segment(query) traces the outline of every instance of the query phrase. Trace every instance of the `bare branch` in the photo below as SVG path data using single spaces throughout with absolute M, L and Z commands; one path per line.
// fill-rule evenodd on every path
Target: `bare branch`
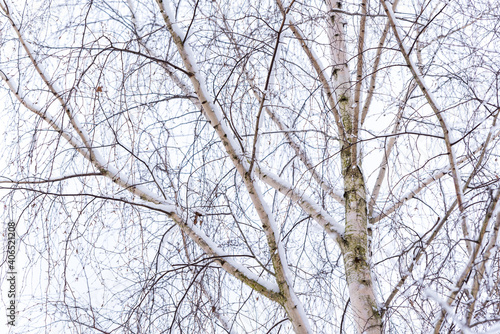
M 387 15 L 402 54 L 415 80 L 426 98 L 427 102 L 434 112 L 438 119 L 443 132 L 445 142 L 448 153 L 451 174 L 453 179 L 458 203 L 459 210 L 463 213 L 464 209 L 462 188 L 454 150 L 452 146 L 453 141 L 451 140 L 447 123 L 441 110 L 438 106 L 437 100 L 433 96 L 426 84 L 423 77 L 419 72 L 418 69 L 410 57 L 410 51 L 403 42 L 403 36 L 397 20 L 395 16 L 390 3 L 385 0 L 381 0 L 381 2 Z
M 177 28 L 172 24 L 170 16 L 162 1 L 157 1 L 163 18 L 186 68 L 189 72 L 195 74 L 190 77 L 195 92 L 201 102 L 205 114 L 221 140 L 228 154 L 235 165 L 247 188 L 251 199 L 257 211 L 267 238 L 272 261 L 275 270 L 277 282 L 284 297 L 283 305 L 289 316 L 297 333 L 307 333 L 311 332 L 310 326 L 300 303 L 293 290 L 291 282 L 288 273 L 288 267 L 283 247 L 279 242 L 278 231 L 271 213 L 264 202 L 263 197 L 256 184 L 254 184 L 249 167 L 244 158 L 237 148 L 231 135 L 222 119 L 219 111 L 209 98 L 208 93 L 201 83 L 192 52 L 189 47 L 183 43 Z

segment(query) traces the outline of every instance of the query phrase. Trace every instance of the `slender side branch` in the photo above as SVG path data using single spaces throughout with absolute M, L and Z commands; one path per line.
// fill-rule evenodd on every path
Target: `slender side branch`
M 385 0 L 380 0 L 388 17 L 390 23 L 402 54 L 414 78 L 424 95 L 430 107 L 431 107 L 439 121 L 443 133 L 448 155 L 452 177 L 454 184 L 459 209 L 463 216 L 464 213 L 463 195 L 460 177 L 455 155 L 452 145 L 453 142 L 450 138 L 449 130 L 443 114 L 436 100 L 427 86 L 417 67 L 410 56 L 410 51 L 403 41 L 403 36 L 398 22 L 395 16 L 390 3 Z
M 254 135 L 254 139 L 252 147 L 252 152 L 249 170 L 250 175 L 253 171 L 253 167 L 255 162 L 256 157 L 256 153 L 258 145 L 258 133 L 262 123 L 261 116 L 264 106 L 268 92 L 270 81 L 272 74 L 274 65 L 279 48 L 280 39 L 286 20 L 286 16 L 289 12 L 295 0 L 293 0 L 289 6 L 286 10 L 280 27 L 277 34 L 276 41 L 267 76 L 262 97 L 260 98 L 260 102 L 259 109 L 257 115 L 255 128 Z
M 451 167 L 447 167 L 435 173 L 430 177 L 421 182 L 421 185 L 414 189 L 408 192 L 397 202 L 391 207 L 385 211 L 376 216 L 377 217 L 370 218 L 370 223 L 374 224 L 378 222 L 392 213 L 404 204 L 409 200 L 414 198 L 418 193 L 434 182 L 446 175 L 450 172 Z M 490 132 L 491 136 L 488 141 L 482 144 L 471 153 L 472 156 L 477 153 L 487 146 L 492 140 L 500 136 L 500 130 L 498 130 L 496 134 Z M 457 166 L 465 162 L 468 158 L 468 156 L 465 156 L 455 162 Z
M 344 127 L 342 124 L 340 113 L 338 109 L 338 104 L 336 100 L 336 97 L 329 83 L 329 81 L 325 76 L 323 67 L 321 65 L 319 58 L 314 52 L 307 44 L 304 38 L 296 25 L 293 20 L 290 14 L 288 15 L 289 21 L 289 26 L 295 36 L 299 42 L 310 61 L 313 67 L 317 74 L 320 81 L 325 92 L 337 126 L 339 137 L 343 142 L 345 135 Z M 284 7 L 281 0 L 276 0 L 281 12 L 285 15 Z
M 368 216 L 370 219 L 373 215 L 373 212 L 375 204 L 378 198 L 382 183 L 385 177 L 388 161 L 397 138 L 396 136 L 390 138 L 382 159 L 382 161 L 379 167 L 379 172 L 372 192 L 370 201 L 368 207 Z M 401 105 L 396 116 L 392 134 L 396 134 L 398 131 L 400 126 L 400 122 L 404 111 L 404 107 L 405 106 Z M 414 84 L 408 89 L 405 100 L 407 100 L 413 91 L 417 84 Z
M 49 179 L 29 180 L 14 180 L 0 181 L 0 184 L 37 184 L 54 183 L 59 182 L 73 178 L 83 177 L 98 176 L 102 176 L 102 174 L 100 173 L 83 173 L 81 174 L 76 174 L 63 176 Z
M 257 176 L 264 182 L 291 199 L 295 203 L 296 203 L 307 213 L 321 225 L 325 231 L 330 237 L 338 242 L 344 233 L 344 227 L 341 225 L 325 211 L 319 207 L 316 203 L 306 196 L 302 194 L 297 193 L 290 184 L 288 184 L 276 175 L 259 167 L 255 169 L 255 171 Z
M 456 297 L 461 290 L 464 284 L 477 263 L 479 251 L 481 249 L 484 237 L 486 233 L 487 227 L 492 216 L 499 201 L 500 197 L 500 190 L 498 190 L 492 201 L 484 218 L 482 226 L 477 239 L 476 244 L 472 253 L 470 256 L 469 261 L 456 283 L 454 288 L 451 293 L 447 301 L 447 304 L 450 305 L 453 303 Z M 441 326 L 444 321 L 447 311 L 444 307 L 441 312 L 440 317 L 435 326 L 434 330 L 434 334 L 439 334 Z M 500 226 L 500 219 L 497 219 L 495 223 L 494 229 L 498 229 Z M 500 214 L 497 216 L 500 217 Z
M 221 140 L 228 155 L 234 164 L 245 184 L 253 204 L 258 214 L 265 232 L 278 285 L 284 298 L 282 304 L 288 315 L 297 333 L 310 333 L 311 329 L 302 306 L 293 289 L 285 253 L 283 247 L 279 241 L 279 232 L 275 224 L 272 213 L 265 202 L 258 186 L 254 181 L 244 155 L 240 151 L 231 133 L 224 122 L 220 111 L 210 98 L 193 56 L 192 51 L 188 44 L 183 42 L 180 31 L 176 25 L 172 23 L 170 11 L 162 0 L 157 0 L 160 12 L 186 69 L 190 73 L 194 73 L 190 77 L 194 90 L 200 101 L 205 115 Z
M 361 91 L 363 79 L 364 52 L 365 36 L 366 23 L 367 5 L 367 0 L 362 0 L 361 3 L 362 15 L 360 19 L 360 26 L 358 42 L 358 48 L 356 76 L 356 83 L 354 89 L 354 107 L 353 130 L 354 133 L 358 133 L 358 129 L 360 124 L 360 107 Z
M 381 59 L 382 52 L 385 41 L 390 28 L 389 22 L 387 22 L 380 38 L 375 59 L 373 66 L 369 84 L 367 96 L 361 114 L 361 125 L 364 124 L 368 111 L 370 107 L 373 96 L 376 86 L 376 80 Z M 395 0 L 392 7 L 394 11 L 395 10 L 400 0 Z

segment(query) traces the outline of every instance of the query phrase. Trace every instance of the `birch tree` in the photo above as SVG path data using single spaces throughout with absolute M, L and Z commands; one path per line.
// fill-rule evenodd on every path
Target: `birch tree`
M 4 132 L 0 183 L 4 222 L 15 221 L 18 247 L 18 324 L 11 332 L 35 333 L 53 330 L 75 333 L 495 333 L 500 329 L 499 174 L 500 50 L 500 3 L 486 0 L 316 1 L 139 0 L 51 1 L 26 2 L 1 0 L 0 9 L 0 69 Z M 6 276 L 6 254 L 3 250 L 2 276 Z

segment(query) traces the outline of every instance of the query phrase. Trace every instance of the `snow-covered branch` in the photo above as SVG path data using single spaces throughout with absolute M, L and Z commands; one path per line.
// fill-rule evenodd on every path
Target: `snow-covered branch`
M 305 39 L 295 23 L 291 14 L 285 14 L 285 9 L 281 1 L 282 0 L 276 0 L 276 1 L 283 15 L 288 15 L 289 26 L 297 40 L 299 41 L 302 48 L 307 56 L 317 75 L 327 96 L 328 102 L 333 114 L 337 126 L 337 130 L 339 134 L 339 138 L 343 140 L 345 136 L 345 132 L 340 113 L 338 109 L 338 104 L 336 97 L 327 77 L 325 75 L 325 69 L 322 65 L 320 60 L 312 48 L 308 46 Z
M 482 223 L 480 231 L 476 240 L 475 247 L 470 255 L 468 263 L 463 270 L 454 287 L 447 301 L 447 305 L 449 306 L 453 303 L 472 272 L 478 263 L 478 257 L 480 249 L 483 247 L 483 241 L 491 218 L 496 210 L 500 197 L 500 190 L 498 190 L 491 202 Z M 447 313 L 449 313 L 449 308 L 444 307 L 440 315 L 439 319 L 436 323 L 434 333 L 438 334 Z M 500 229 L 500 213 L 498 213 L 492 231 Z M 496 243 L 496 238 L 493 244 L 494 246 Z
M 276 225 L 271 211 L 267 205 L 259 188 L 252 178 L 250 167 L 245 157 L 238 147 L 232 133 L 223 120 L 222 113 L 213 102 L 209 95 L 202 75 L 198 69 L 194 55 L 190 47 L 180 36 L 185 36 L 172 20 L 173 15 L 165 2 L 157 0 L 160 12 L 186 69 L 191 74 L 190 79 L 196 94 L 201 102 L 204 114 L 212 126 L 222 142 L 228 155 L 245 183 L 252 202 L 258 214 L 265 232 L 278 285 L 284 298 L 283 305 L 297 333 L 310 333 L 311 329 L 301 303 L 293 291 L 292 280 L 288 267 L 285 251 L 280 241 L 278 229 Z
M 183 219 L 176 206 L 167 200 L 161 198 L 143 186 L 132 183 L 118 169 L 106 162 L 93 147 L 88 135 L 83 127 L 75 118 L 68 103 L 64 99 L 53 83 L 49 81 L 48 76 L 34 58 L 31 48 L 28 43 L 24 41 L 20 32 L 12 20 L 12 25 L 30 59 L 47 86 L 60 103 L 68 115 L 73 129 L 78 133 L 80 138 L 73 135 L 69 129 L 64 129 L 62 125 L 46 111 L 29 102 L 22 94 L 17 84 L 0 71 L 0 76 L 21 104 L 44 120 L 83 156 L 99 170 L 100 174 L 107 177 L 124 189 L 146 202 L 146 206 L 165 213 L 176 222 L 179 227 L 208 254 L 220 258 L 221 267 L 243 282 L 272 300 L 282 303 L 282 298 L 276 285 L 266 282 L 232 259 L 228 259 L 228 255 L 214 244 L 204 233 L 191 222 Z
M 318 206 L 313 200 L 304 194 L 300 194 L 289 184 L 271 172 L 258 167 L 255 171 L 259 178 L 264 182 L 291 199 L 294 203 L 298 204 L 301 208 L 320 224 L 328 235 L 337 242 L 344 233 L 344 227 L 325 211 Z
M 422 181 L 421 181 L 419 186 L 407 192 L 402 197 L 399 201 L 394 204 L 389 208 L 378 215 L 374 217 L 370 218 L 370 222 L 374 224 L 386 217 L 395 211 L 403 205 L 409 200 L 412 199 L 425 188 L 449 173 L 452 167 L 448 166 L 448 167 L 442 169 L 435 172 L 433 175 Z M 492 127 L 490 130 L 487 140 L 482 144 L 477 147 L 471 154 L 473 155 L 485 149 L 491 141 L 500 135 L 500 129 L 496 129 Z M 457 166 L 462 164 L 468 160 L 469 156 L 464 156 L 456 161 Z M 493 134 L 492 130 L 497 131 Z
M 438 119 L 442 129 L 447 150 L 450 165 L 450 169 L 455 188 L 459 209 L 463 214 L 464 208 L 462 187 L 455 153 L 452 145 L 454 141 L 450 138 L 449 127 L 445 119 L 445 117 L 436 99 L 428 87 L 422 75 L 412 59 L 410 55 L 410 49 L 405 45 L 403 40 L 404 36 L 403 33 L 392 8 L 392 4 L 385 0 L 380 0 L 388 17 L 390 23 L 395 37 L 398 43 L 401 52 L 414 78 L 424 95 L 429 105 Z M 465 219 L 465 215 L 463 215 L 463 219 Z

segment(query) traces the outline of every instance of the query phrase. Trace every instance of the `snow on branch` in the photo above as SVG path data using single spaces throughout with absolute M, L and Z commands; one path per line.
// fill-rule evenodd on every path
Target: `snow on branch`
M 432 175 L 426 179 L 422 181 L 418 187 L 410 190 L 405 194 L 403 195 L 401 199 L 388 209 L 376 216 L 370 218 L 370 223 L 375 224 L 395 211 L 403 205 L 409 200 L 412 199 L 419 193 L 428 186 L 441 178 L 449 173 L 450 173 L 451 168 L 449 165 L 448 167 L 441 169 L 437 171 Z M 473 155 L 484 149 L 490 141 L 494 139 L 500 135 L 500 129 L 497 129 L 496 133 L 492 135 L 491 129 L 489 135 L 488 140 L 484 143 L 478 146 L 470 155 Z M 470 157 L 464 156 L 456 161 L 457 166 L 462 164 Z
M 299 205 L 299 206 L 322 226 L 325 231 L 332 239 L 336 240 L 343 235 L 345 231 L 344 227 L 340 224 L 324 210 L 320 207 L 310 198 L 304 194 L 299 194 L 292 186 L 274 174 L 261 168 L 256 168 L 256 173 L 262 181 L 269 185 L 291 199 L 295 203 Z
M 392 4 L 384 0 L 380 0 L 388 17 L 390 23 L 402 54 L 414 78 L 424 95 L 430 107 L 431 107 L 439 121 L 440 125 L 442 129 L 446 146 L 450 165 L 450 169 L 454 183 L 460 213 L 464 211 L 462 186 L 454 150 L 453 149 L 449 131 L 444 115 L 439 107 L 437 99 L 433 96 L 418 68 L 410 56 L 409 49 L 404 43 L 402 30 L 396 18 L 392 8 Z
M 290 28 L 302 47 L 315 71 L 320 81 L 325 92 L 336 123 L 339 136 L 343 141 L 345 137 L 345 131 L 341 119 L 340 113 L 337 107 L 338 103 L 336 97 L 326 76 L 324 68 L 321 63 L 320 58 L 315 53 L 313 49 L 308 46 L 305 39 L 295 23 L 292 17 L 291 13 L 285 14 L 285 9 L 281 1 L 282 0 L 276 0 L 282 14 L 288 18 Z
M 221 110 L 213 102 L 208 93 L 204 79 L 197 66 L 196 60 L 190 46 L 184 42 L 183 33 L 171 19 L 173 15 L 167 3 L 157 0 L 160 12 L 184 65 L 187 72 L 191 73 L 190 78 L 194 90 L 202 105 L 204 114 L 221 140 L 228 155 L 244 182 L 251 200 L 261 221 L 267 240 L 272 261 L 280 291 L 284 298 L 283 305 L 297 333 L 310 333 L 311 329 L 301 303 L 294 293 L 292 277 L 289 271 L 284 248 L 280 241 L 279 232 L 272 213 L 265 201 L 261 191 L 253 179 L 248 160 L 239 148 L 233 135 L 223 119 Z
M 43 111 L 28 101 L 19 91 L 13 80 L 0 71 L 0 75 L 21 104 L 44 120 L 76 149 L 79 153 L 96 167 L 100 173 L 145 202 L 149 202 L 148 207 L 154 206 L 154 209 L 164 212 L 176 222 L 184 232 L 190 236 L 205 252 L 218 258 L 224 259 L 219 261 L 223 269 L 254 289 L 273 300 L 281 302 L 282 297 L 276 284 L 265 281 L 234 260 L 228 259 L 229 255 L 215 245 L 202 231 L 189 221 L 184 221 L 178 213 L 178 208 L 170 202 L 161 198 L 143 186 L 134 184 L 121 174 L 117 168 L 108 164 L 92 146 L 89 136 L 73 114 L 70 107 L 54 84 L 49 81 L 48 76 L 34 58 L 32 49 L 24 39 L 9 14 L 11 24 L 35 68 L 51 92 L 57 99 L 69 117 L 72 127 L 78 134 L 80 138 L 72 135 L 71 131 L 65 129 L 47 112 Z
M 424 291 L 424 295 L 429 299 L 431 299 L 435 301 L 450 315 L 453 320 L 464 334 L 469 334 L 473 332 L 460 320 L 460 319 L 455 312 L 452 307 L 449 306 L 446 302 L 442 300 L 436 292 L 430 289 L 425 289 Z

